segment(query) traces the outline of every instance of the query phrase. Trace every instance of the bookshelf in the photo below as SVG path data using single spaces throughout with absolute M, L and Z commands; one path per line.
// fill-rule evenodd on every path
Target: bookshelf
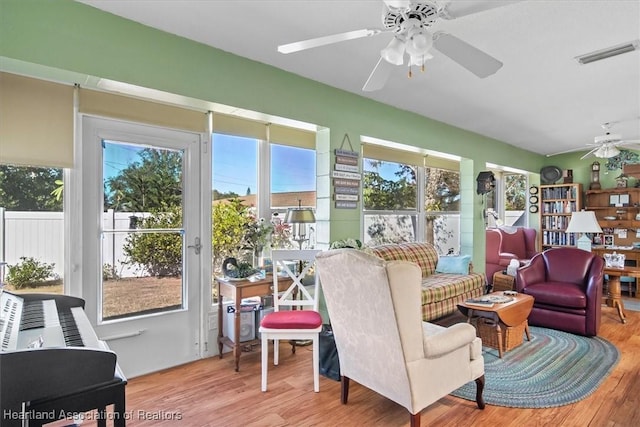
M 576 238 L 575 233 L 566 234 L 565 230 L 569 223 L 572 212 L 578 211 L 583 208 L 583 193 L 582 184 L 578 183 L 569 183 L 567 184 L 540 185 L 540 208 L 539 212 L 540 218 L 539 249 L 544 250 L 552 247 L 571 246 L 575 246 Z

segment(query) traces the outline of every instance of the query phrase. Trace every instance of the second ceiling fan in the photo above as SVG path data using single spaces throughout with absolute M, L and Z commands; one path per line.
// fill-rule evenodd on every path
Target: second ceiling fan
M 443 7 L 432 1 L 403 1 L 383 0 L 382 29 L 378 28 L 357 30 L 296 42 L 278 46 L 278 51 L 287 54 L 349 40 L 373 36 L 383 33 L 393 33 L 394 37 L 380 53 L 380 58 L 363 87 L 362 91 L 373 91 L 381 89 L 386 83 L 394 66 L 406 64 L 410 67 L 415 66 L 424 70 L 424 63 L 433 57 L 430 50 L 435 49 L 480 78 L 488 77 L 500 69 L 503 65 L 500 61 L 460 39 L 448 33 L 440 31 L 432 32 L 431 27 L 440 19 L 449 20 L 515 2 L 483 1 L 448 1 Z

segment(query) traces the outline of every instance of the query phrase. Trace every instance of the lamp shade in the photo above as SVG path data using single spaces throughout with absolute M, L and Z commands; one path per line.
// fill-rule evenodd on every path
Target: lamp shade
M 601 233 L 603 232 L 595 216 L 595 212 L 591 211 L 580 211 L 578 212 L 572 212 L 571 218 L 568 226 L 566 230 L 567 233 Z
M 286 223 L 312 223 L 316 222 L 315 216 L 312 210 L 308 208 L 290 208 L 287 212 L 284 221 Z
M 401 40 L 396 37 L 394 37 L 390 42 L 386 48 L 381 51 L 381 57 L 386 61 L 394 65 L 403 65 L 404 59 L 405 43 Z

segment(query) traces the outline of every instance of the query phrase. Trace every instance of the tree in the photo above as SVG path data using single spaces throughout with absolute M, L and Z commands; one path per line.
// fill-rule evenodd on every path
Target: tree
M 145 149 L 139 152 L 140 161 L 131 164 L 117 175 L 107 180 L 105 184 L 106 207 L 120 211 L 137 212 L 149 212 L 163 207 L 180 206 L 182 201 L 182 153 L 177 151 L 162 151 L 151 149 Z
M 214 270 L 220 268 L 223 260 L 228 257 L 237 255 L 245 235 L 247 228 L 248 213 L 249 209 L 247 206 L 243 205 L 241 200 L 237 199 L 231 199 L 226 201 L 216 203 L 213 208 L 212 213 L 212 234 L 213 260 Z
M 505 188 L 505 210 L 524 210 L 526 205 L 526 182 L 527 184 L 526 176 L 521 174 L 510 174 L 504 176 Z
M 231 191 L 226 193 L 222 193 L 215 189 L 213 189 L 212 194 L 212 200 L 232 199 L 236 198 L 240 196 L 238 194 Z
M 383 178 L 378 171 L 382 162 L 371 160 L 367 160 L 373 170 L 365 171 L 363 175 L 363 200 L 364 208 L 368 210 L 393 210 L 414 209 L 416 206 L 416 172 L 414 166 L 403 165 L 399 165 L 398 170 L 393 174 L 399 178 L 396 180 L 391 180 Z
M 123 249 L 124 254 L 128 257 L 127 263 L 138 265 L 151 276 L 160 277 L 181 275 L 182 269 L 182 236 L 177 233 L 132 233 L 127 236 Z M 140 228 L 147 229 L 157 229 L 178 228 L 182 227 L 182 210 L 180 206 L 173 206 L 152 210 L 150 216 L 143 219 Z
M 62 199 L 56 198 L 53 194 L 59 185 L 55 183 L 63 179 L 63 169 L 51 168 L 25 167 L 18 166 L 0 165 L 0 206 L 10 210 L 31 211 L 63 211 Z

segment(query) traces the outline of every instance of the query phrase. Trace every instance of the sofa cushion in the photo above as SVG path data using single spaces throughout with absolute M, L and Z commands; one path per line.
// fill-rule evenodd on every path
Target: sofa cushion
M 484 274 L 477 273 L 467 274 L 435 273 L 422 280 L 422 305 L 429 304 L 445 300 L 476 290 L 480 290 L 484 288 L 485 281 Z
M 404 243 L 400 244 L 403 250 L 408 253 L 411 258 L 420 265 L 422 272 L 422 276 L 426 277 L 435 273 L 435 269 L 438 261 L 438 253 L 434 246 L 429 243 L 424 242 L 420 243 L 415 242 L 413 243 Z
M 524 290 L 526 294 L 533 296 L 536 304 L 542 304 L 565 307 L 576 308 L 585 308 L 587 304 L 587 298 L 581 286 L 572 283 L 558 282 L 541 282 L 541 283 L 530 285 Z
M 463 255 L 461 256 L 443 256 L 438 259 L 437 265 L 435 271 L 437 273 L 467 274 L 469 271 L 469 265 L 471 258 L 469 255 Z
M 428 243 L 413 243 L 390 244 L 377 246 L 372 248 L 373 254 L 387 261 L 396 260 L 403 260 L 416 263 L 421 267 L 422 277 L 426 277 L 434 273 L 438 259 L 438 255 L 434 246 Z
M 402 246 L 398 244 L 385 244 L 387 245 L 382 245 L 371 248 L 374 255 L 386 261 L 400 260 L 407 261 L 416 262 L 415 258 L 411 256 L 407 251 L 403 250 Z

